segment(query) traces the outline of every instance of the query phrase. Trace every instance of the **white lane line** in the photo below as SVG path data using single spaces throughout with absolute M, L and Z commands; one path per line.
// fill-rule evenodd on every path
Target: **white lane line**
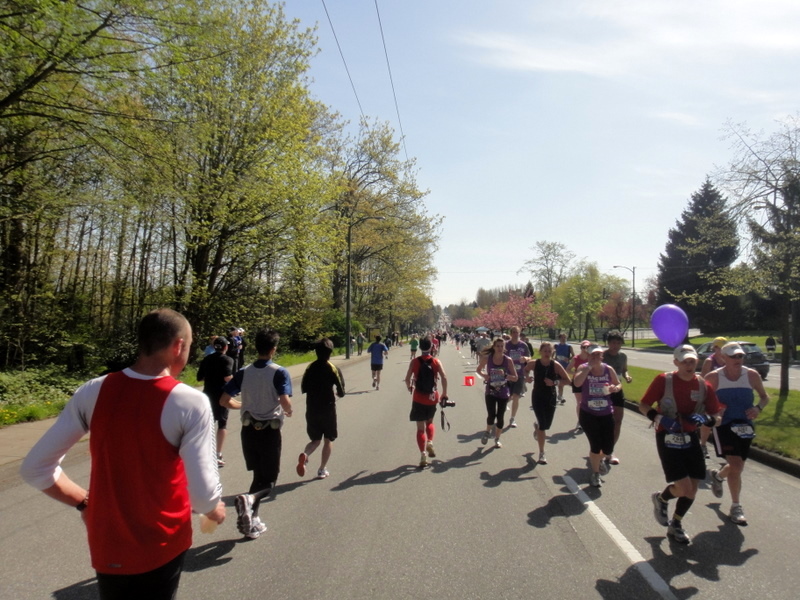
M 645 559 L 625 537 L 613 523 L 579 487 L 571 477 L 565 475 L 562 478 L 571 492 L 580 502 L 586 506 L 587 510 L 626 556 L 634 567 L 638 570 L 654 591 L 660 595 L 664 600 L 678 600 L 671 590 L 669 586 Z

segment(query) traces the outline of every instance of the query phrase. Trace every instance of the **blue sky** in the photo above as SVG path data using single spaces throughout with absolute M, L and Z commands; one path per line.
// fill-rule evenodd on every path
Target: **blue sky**
M 730 143 L 723 138 L 725 123 L 746 123 L 752 130 L 774 131 L 776 121 L 798 112 L 800 56 L 800 3 L 795 0 L 550 0 L 378 0 L 408 156 L 417 160 L 419 188 L 429 190 L 428 209 L 445 217 L 436 263 L 439 273 L 432 300 L 441 305 L 474 300 L 476 289 L 526 283 L 528 275 L 517 274 L 537 241 L 560 241 L 578 256 L 597 263 L 601 270 L 629 280 L 631 273 L 612 265 L 636 266 L 638 292 L 655 272 L 668 232 L 706 177 L 731 159 Z M 365 116 L 389 122 L 400 133 L 374 0 L 325 0 Z M 319 52 L 311 64 L 312 94 L 355 124 L 361 115 L 321 0 L 289 0 L 284 11 L 306 28 L 318 24 Z

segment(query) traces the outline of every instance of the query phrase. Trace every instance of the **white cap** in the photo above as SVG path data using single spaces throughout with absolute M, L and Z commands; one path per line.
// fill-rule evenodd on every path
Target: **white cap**
M 678 347 L 674 350 L 673 355 L 674 359 L 679 362 L 682 362 L 688 358 L 693 358 L 697 361 L 698 357 L 697 353 L 693 345 L 685 344 Z
M 734 342 L 731 342 L 724 345 L 721 350 L 723 354 L 727 356 L 734 357 L 738 355 L 744 356 L 746 353 L 738 343 Z

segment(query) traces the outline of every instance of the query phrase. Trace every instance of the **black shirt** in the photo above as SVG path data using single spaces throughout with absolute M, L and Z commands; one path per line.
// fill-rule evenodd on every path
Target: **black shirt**
M 218 399 L 221 395 L 223 386 L 225 385 L 225 378 L 233 375 L 234 360 L 218 351 L 205 357 L 201 362 L 198 370 L 197 377 L 197 381 L 203 381 L 204 385 L 203 392 L 211 398 Z

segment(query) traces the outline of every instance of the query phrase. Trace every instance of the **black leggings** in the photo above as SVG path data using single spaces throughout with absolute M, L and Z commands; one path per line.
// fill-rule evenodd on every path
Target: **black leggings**
M 184 551 L 175 558 L 164 565 L 146 573 L 131 575 L 117 575 L 101 573 L 97 573 L 98 589 L 101 600 L 138 600 L 144 598 L 155 600 L 173 600 L 176 596 L 186 552 Z
M 485 400 L 487 411 L 487 419 L 486 423 L 490 426 L 496 423 L 498 429 L 502 430 L 504 427 L 504 417 L 509 399 L 501 399 L 487 394 L 485 396 Z

